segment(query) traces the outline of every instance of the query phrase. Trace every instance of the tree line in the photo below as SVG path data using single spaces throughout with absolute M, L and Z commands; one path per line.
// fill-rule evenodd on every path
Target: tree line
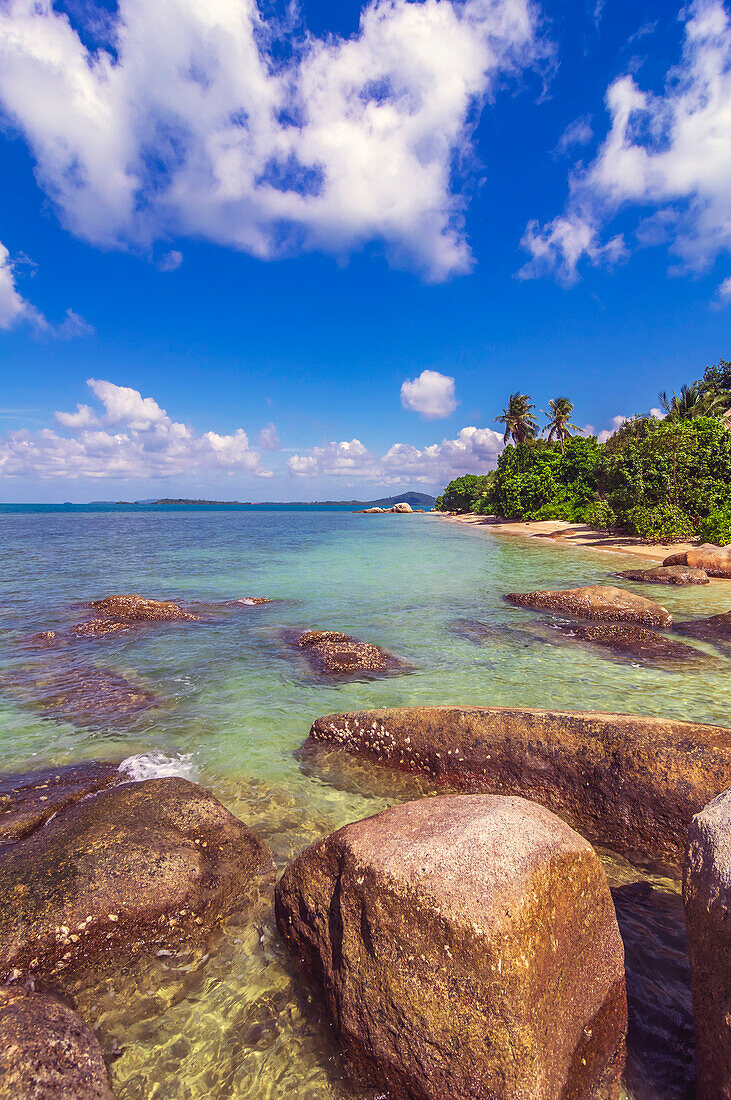
M 574 406 L 570 399 L 561 396 L 550 401 L 544 428 L 539 428 L 535 405 L 527 394 L 513 393 L 496 421 L 504 426 L 505 446 L 495 471 L 481 475 L 467 475 L 451 482 L 437 501 L 437 509 L 460 512 L 471 511 L 519 520 L 567 520 L 606 529 L 617 529 L 652 541 L 696 537 L 722 545 L 731 543 L 731 361 L 723 360 L 706 368 L 703 377 L 670 396 L 665 392 L 659 395 L 662 418 L 647 413 L 632 417 L 601 445 L 595 436 L 576 435 L 580 430 L 571 420 Z

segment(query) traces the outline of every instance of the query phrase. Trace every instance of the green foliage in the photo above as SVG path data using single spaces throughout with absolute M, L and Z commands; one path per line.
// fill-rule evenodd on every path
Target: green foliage
M 627 515 L 626 524 L 630 532 L 643 539 L 655 541 L 664 541 L 687 538 L 694 535 L 693 525 L 687 515 L 674 505 L 667 503 L 661 503 L 652 508 L 638 506 L 630 510 Z
M 537 441 L 506 447 L 500 456 L 490 496 L 493 511 L 508 518 L 532 520 L 541 519 L 564 519 L 570 521 L 581 519 L 582 511 L 595 498 L 598 445 L 595 438 L 574 437 L 565 440 L 563 455 L 559 444 Z
M 597 529 L 609 530 L 615 526 L 617 522 L 617 518 L 616 514 L 606 500 L 601 500 L 589 505 L 584 509 L 583 521 L 590 526 Z
M 698 537 L 703 542 L 708 542 L 720 546 L 725 546 L 731 544 L 731 502 L 727 502 L 722 506 L 712 509 L 708 516 L 701 523 L 698 530 Z
M 486 475 L 466 475 L 450 482 L 441 496 L 437 498 L 435 508 L 440 511 L 450 511 L 462 513 L 482 510 L 494 474 L 490 473 Z

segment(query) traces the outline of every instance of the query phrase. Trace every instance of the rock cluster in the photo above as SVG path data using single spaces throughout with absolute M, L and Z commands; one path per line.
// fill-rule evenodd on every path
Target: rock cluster
M 524 593 L 509 593 L 506 598 L 517 605 L 555 612 L 572 617 L 610 621 L 634 622 L 649 626 L 669 626 L 672 622 L 672 617 L 666 608 L 646 598 L 616 587 L 595 585 L 555 591 L 547 590 Z
M 402 514 L 413 513 L 414 509 L 406 502 L 400 502 L 388 508 L 382 508 L 376 506 L 360 510 L 360 514 Z
M 687 854 L 683 887 L 691 971 L 696 1040 L 697 1100 L 731 1100 L 731 789 L 713 801 L 693 819 L 689 829 Z
M 0 989 L 0 1100 L 113 1100 L 113 1092 L 100 1047 L 92 1031 L 70 1007 L 51 995 L 27 991 L 21 988 Z
M 731 578 L 731 546 L 720 547 L 714 544 L 706 543 L 690 550 L 668 556 L 663 562 L 663 566 L 684 566 L 704 570 L 709 577 L 726 578 Z
M 643 583 L 650 583 L 676 585 L 705 585 L 709 583 L 709 576 L 703 569 L 695 568 L 681 564 L 673 564 L 653 567 L 646 569 L 631 569 L 613 574 L 618 578 L 631 580 Z
M 346 675 L 364 672 L 383 673 L 396 670 L 401 664 L 398 659 L 380 647 L 354 638 L 344 633 L 335 631 L 306 631 L 297 638 L 296 645 L 303 650 L 314 670 L 320 673 L 335 675 Z
M 731 784 L 731 731 L 720 727 L 646 717 L 494 707 L 443 707 L 385 708 L 331 715 L 316 720 L 310 732 L 311 742 L 329 742 L 385 765 L 423 773 L 460 790 L 519 795 L 544 805 L 593 838 L 642 862 L 655 861 L 674 867 L 682 866 L 688 826 L 694 814 Z
M 400 1100 L 508 1100 L 529 1096 L 534 1100 L 618 1098 L 627 1023 L 623 949 L 604 872 L 592 846 L 550 812 L 523 799 L 464 795 L 424 799 L 401 805 L 344 828 L 304 852 L 286 870 L 276 890 L 277 925 L 304 969 L 322 985 L 327 1005 L 351 1066 L 361 1079 Z

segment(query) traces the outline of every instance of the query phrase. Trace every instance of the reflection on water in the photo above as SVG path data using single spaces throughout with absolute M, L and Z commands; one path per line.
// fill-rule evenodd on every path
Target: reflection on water
M 10 682 L 31 659 L 21 640 L 34 631 L 64 629 L 79 616 L 75 602 L 117 592 L 215 602 L 253 594 L 276 598 L 278 602 L 193 624 L 87 640 L 42 657 L 47 684 L 23 681 L 23 692 L 0 688 L 0 734 L 5 771 L 92 758 L 127 760 L 130 775 L 183 773 L 205 785 L 269 844 L 280 868 L 310 842 L 396 801 L 434 794 L 428 782 L 328 752 L 298 752 L 313 719 L 333 711 L 392 705 L 474 703 L 629 711 L 725 723 L 730 704 L 726 664 L 691 671 L 650 668 L 535 640 L 535 614 L 503 603 L 507 591 L 603 582 L 628 559 L 489 535 L 424 517 L 381 517 L 296 513 L 121 514 L 0 516 L 4 642 L 0 680 Z M 231 922 L 203 949 L 153 957 L 76 991 L 80 1010 L 100 1031 L 120 1100 L 151 1098 L 376 1100 L 350 1087 L 316 999 L 296 973 L 274 930 L 270 894 L 263 892 L 250 916 Z M 638 1100 L 686 1100 L 692 1075 L 689 989 L 678 883 L 641 872 L 603 852 L 627 952 L 631 1028 L 627 1094 Z M 283 630 L 339 629 L 396 653 L 413 667 L 407 676 L 332 684 L 307 674 L 280 641 Z M 662 591 L 627 585 L 668 605 L 679 620 L 731 609 L 731 585 Z M 164 702 L 121 721 L 114 707 L 94 706 L 95 685 L 125 693 L 116 677 Z M 62 674 L 69 663 L 94 669 L 61 710 L 48 707 L 47 678 Z M 474 621 L 487 627 L 475 646 Z

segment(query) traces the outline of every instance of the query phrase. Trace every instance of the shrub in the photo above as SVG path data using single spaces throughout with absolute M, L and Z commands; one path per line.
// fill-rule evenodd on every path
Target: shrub
M 702 542 L 714 543 L 719 546 L 725 546 L 731 544 L 731 502 L 713 509 L 699 527 L 698 536 Z
M 437 510 L 444 511 L 467 512 L 475 510 L 477 505 L 482 502 L 487 491 L 494 474 L 485 475 L 466 475 L 456 479 L 448 484 L 443 494 L 438 498 L 435 506 Z
M 639 506 L 630 510 L 627 516 L 627 526 L 632 533 L 643 539 L 655 541 L 663 541 L 693 537 L 695 533 L 691 522 L 688 516 L 673 504 L 663 503 L 651 508 Z
M 608 530 L 615 526 L 617 522 L 617 517 L 607 500 L 601 500 L 587 506 L 583 512 L 583 521 L 590 526 L 597 529 Z

